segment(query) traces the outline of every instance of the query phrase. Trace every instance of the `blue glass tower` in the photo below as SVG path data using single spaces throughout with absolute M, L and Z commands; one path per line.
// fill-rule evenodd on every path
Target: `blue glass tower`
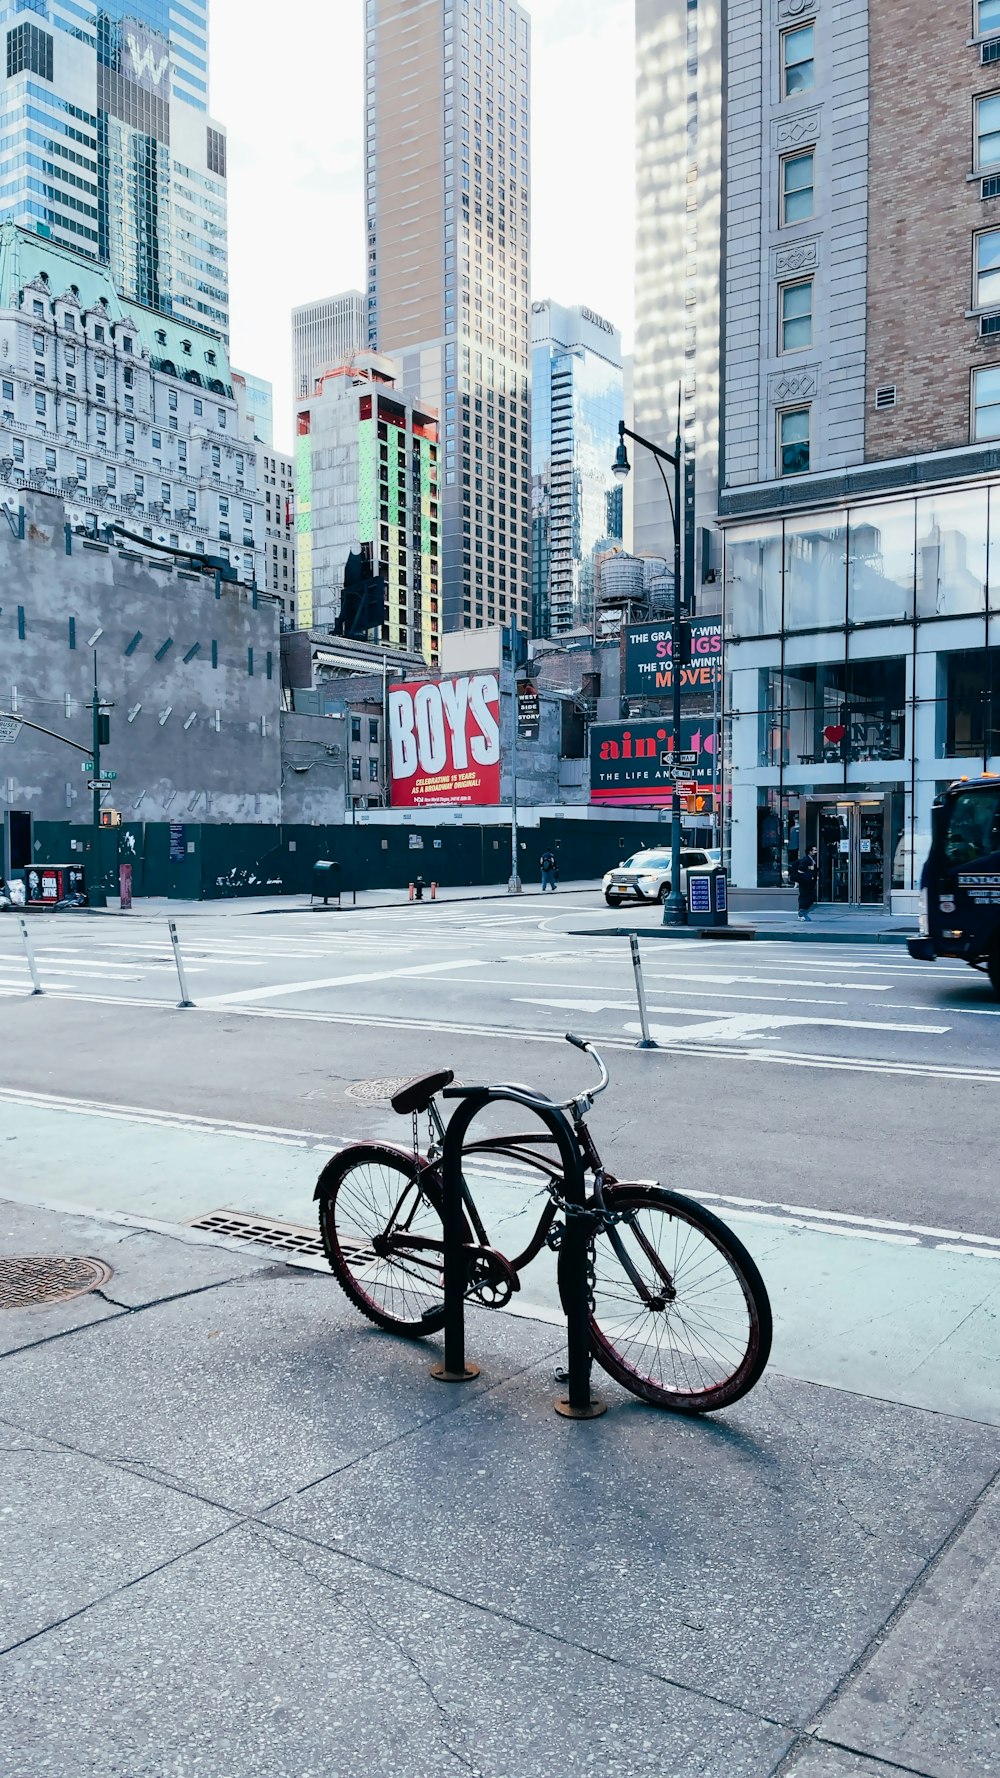
M 208 0 L 6 0 L 0 0 L 0 29 L 6 38 L 0 99 L 0 216 L 106 262 L 120 295 L 229 337 L 226 135 L 209 117 Z
M 625 404 L 619 330 L 589 309 L 538 301 L 532 307 L 532 622 L 535 635 L 554 636 L 589 626 L 593 613 L 595 556 L 600 547 L 621 540 L 621 505 L 610 474 Z

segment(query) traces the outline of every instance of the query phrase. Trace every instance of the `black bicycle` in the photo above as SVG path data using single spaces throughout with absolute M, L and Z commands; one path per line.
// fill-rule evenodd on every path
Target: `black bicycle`
M 608 1070 L 590 1043 L 570 1035 L 566 1039 L 592 1057 L 602 1076 L 597 1086 L 559 1107 L 569 1114 L 587 1173 L 588 1271 L 591 1348 L 595 1360 L 623 1386 L 650 1404 L 690 1413 L 718 1410 L 735 1402 L 756 1384 L 768 1363 L 773 1323 L 766 1288 L 753 1258 L 725 1223 L 693 1200 L 652 1183 L 620 1181 L 604 1167 L 585 1119 L 595 1099 L 609 1084 Z M 390 1100 L 396 1113 L 413 1118 L 412 1150 L 374 1141 L 352 1145 L 330 1159 L 318 1180 L 319 1226 L 328 1263 L 352 1303 L 378 1326 L 415 1338 L 433 1334 L 444 1326 L 441 1156 L 445 1130 L 436 1097 L 453 1082 L 453 1071 L 443 1070 L 409 1081 Z M 520 1274 L 546 1245 L 557 1252 L 559 1289 L 565 1307 L 568 1286 L 562 1252 L 566 1216 L 574 1211 L 559 1191 L 564 1176 L 548 1132 L 489 1137 L 465 1144 L 463 1156 L 504 1156 L 537 1171 L 547 1187 L 547 1200 L 528 1246 L 514 1258 L 494 1248 L 468 1183 L 463 1179 L 464 1241 L 468 1251 L 467 1299 L 502 1308 L 520 1288 Z M 552 1103 L 523 1086 L 492 1089 L 532 1110 Z M 420 1153 L 418 1119 L 427 1113 L 430 1140 Z

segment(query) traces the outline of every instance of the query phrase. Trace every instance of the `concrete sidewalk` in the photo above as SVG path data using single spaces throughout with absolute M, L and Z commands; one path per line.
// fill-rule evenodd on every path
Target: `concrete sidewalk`
M 0 1754 L 2 1778 L 374 1778 L 561 1778 L 574 1770 L 614 1778 L 868 1778 L 902 1772 L 936 1778 L 1000 1775 L 996 1674 L 1000 1665 L 1000 1435 L 998 1428 L 768 1374 L 752 1396 L 716 1419 L 685 1421 L 642 1406 L 595 1372 L 609 1414 L 594 1423 L 565 1423 L 551 1411 L 562 1335 L 550 1324 L 470 1310 L 469 1355 L 483 1367 L 477 1382 L 448 1390 L 427 1375 L 440 1341 L 409 1344 L 367 1327 L 326 1275 L 194 1234 L 0 1203 L 0 1254 L 96 1255 L 114 1269 L 102 1291 L 49 1306 L 1 1310 L 0 1682 L 7 1704 Z
M 835 944 L 905 944 L 907 938 L 918 931 L 917 922 L 909 916 L 893 916 L 881 908 L 845 908 L 816 904 L 808 920 L 800 921 L 794 908 L 742 908 L 737 890 L 733 892 L 727 928 L 663 927 L 661 908 L 626 904 L 614 909 L 598 910 L 598 919 L 591 919 L 591 909 L 586 910 L 586 933 L 627 936 L 633 931 L 644 937 L 703 939 L 717 943 L 771 940 Z

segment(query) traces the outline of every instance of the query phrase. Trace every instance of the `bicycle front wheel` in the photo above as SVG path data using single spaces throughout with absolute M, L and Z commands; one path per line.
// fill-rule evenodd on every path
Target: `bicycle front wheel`
M 604 1188 L 606 1208 L 627 1215 L 611 1229 L 601 1227 L 594 1238 L 591 1289 L 591 1345 L 596 1361 L 630 1392 L 655 1405 L 689 1413 L 712 1411 L 732 1404 L 756 1385 L 767 1364 L 773 1334 L 770 1306 L 764 1282 L 749 1252 L 721 1220 L 695 1202 L 663 1188 L 623 1185 Z
M 437 1331 L 444 1325 L 441 1190 L 437 1175 L 398 1150 L 371 1144 L 335 1156 L 327 1165 L 320 1182 L 319 1227 L 327 1259 L 345 1294 L 366 1317 L 382 1328 L 417 1338 Z

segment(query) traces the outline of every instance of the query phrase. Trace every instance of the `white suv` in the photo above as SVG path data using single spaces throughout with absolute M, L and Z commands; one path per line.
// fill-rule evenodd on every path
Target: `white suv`
M 602 885 L 606 901 L 612 907 L 629 898 L 639 901 L 665 901 L 671 892 L 670 874 L 671 858 L 669 850 L 645 850 L 635 854 L 604 876 Z M 680 891 L 687 895 L 687 869 L 719 862 L 705 850 L 682 849 L 680 856 Z

